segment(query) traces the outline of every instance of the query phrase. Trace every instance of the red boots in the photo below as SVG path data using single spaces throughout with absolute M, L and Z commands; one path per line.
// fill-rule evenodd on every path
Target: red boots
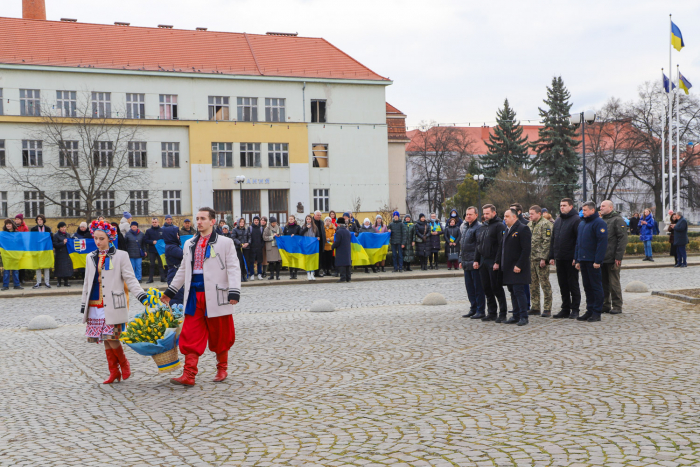
M 130 366 L 128 361 L 124 353 L 123 347 L 121 345 L 116 349 L 112 349 L 112 351 L 115 355 L 118 361 L 121 371 L 121 375 L 123 380 L 127 380 L 131 375 Z
M 177 385 L 191 386 L 195 386 L 195 377 L 198 372 L 197 366 L 198 362 L 199 356 L 195 354 L 186 354 L 185 357 L 185 364 L 182 376 L 178 378 L 172 378 L 170 382 Z
M 119 361 L 116 354 L 113 349 L 109 348 L 105 348 L 106 354 L 107 359 L 110 373 L 108 379 L 103 382 L 103 384 L 112 384 L 115 380 L 118 382 L 121 380 L 122 376 L 119 369 Z
M 225 380 L 228 376 L 227 372 L 228 362 L 228 351 L 225 351 L 217 354 L 217 372 L 215 377 L 213 381 L 216 382 L 221 382 Z

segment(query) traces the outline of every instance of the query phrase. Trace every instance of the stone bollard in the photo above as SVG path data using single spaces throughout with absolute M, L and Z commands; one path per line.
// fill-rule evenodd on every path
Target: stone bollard
M 332 302 L 326 299 L 321 299 L 313 302 L 310 308 L 309 312 L 334 312 L 335 308 Z
M 447 304 L 446 300 L 443 295 L 439 293 L 433 292 L 425 296 L 421 304 L 427 306 L 432 306 L 445 305 Z
M 626 286 L 625 291 L 626 292 L 637 293 L 645 293 L 650 291 L 649 287 L 644 283 L 640 281 L 632 281 Z
M 40 330 L 53 329 L 59 327 L 56 321 L 53 317 L 46 315 L 40 315 L 31 319 L 28 325 L 28 330 Z

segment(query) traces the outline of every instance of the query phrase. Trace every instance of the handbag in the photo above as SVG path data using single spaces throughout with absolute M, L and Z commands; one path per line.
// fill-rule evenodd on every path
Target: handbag
M 449 252 L 447 259 L 449 261 L 459 261 L 459 253 L 457 252 L 455 247 L 450 247 Z

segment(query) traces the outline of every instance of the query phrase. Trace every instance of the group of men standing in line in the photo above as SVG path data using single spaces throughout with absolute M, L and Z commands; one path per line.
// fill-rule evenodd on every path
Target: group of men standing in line
M 622 216 L 614 210 L 612 202 L 608 200 L 602 202 L 599 211 L 593 202 L 583 204 L 581 219 L 571 199 L 565 198 L 560 201 L 560 216 L 553 222 L 544 217 L 542 207 L 535 205 L 529 208 L 530 222 L 524 220 L 522 205 L 513 203 L 500 218 L 493 204 L 483 205 L 481 223 L 478 208 L 470 206 L 465 212 L 465 222 L 460 226 L 461 258 L 467 292 L 471 306 L 465 318 L 509 324 L 527 325 L 529 315 L 593 322 L 601 320 L 601 313 L 621 314 L 623 304 L 620 280 L 620 269 L 628 238 L 628 228 Z M 561 310 L 552 316 L 552 294 L 549 278 L 549 266 L 555 266 L 562 299 Z M 580 274 L 586 296 L 586 312 L 580 316 L 581 294 L 579 284 Z M 511 296 L 512 317 L 507 317 L 508 306 L 503 286 L 507 287 Z M 540 288 L 544 295 L 543 304 L 540 299 Z

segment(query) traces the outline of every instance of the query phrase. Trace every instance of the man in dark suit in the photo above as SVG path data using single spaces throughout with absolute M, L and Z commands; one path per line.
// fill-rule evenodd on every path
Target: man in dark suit
M 526 288 L 531 283 L 530 257 L 531 249 L 531 232 L 528 226 L 518 221 L 518 212 L 514 209 L 510 209 L 504 213 L 504 219 L 507 228 L 504 234 L 500 254 L 493 269 L 501 269 L 503 278 L 503 284 L 507 286 L 510 293 L 513 311 L 513 316 L 507 320 L 506 324 L 516 323 L 520 326 L 528 325 L 528 321 Z
M 334 236 L 334 242 L 332 246 L 336 253 L 335 258 L 335 265 L 340 274 L 340 278 L 337 282 L 350 282 L 351 278 L 351 267 L 352 263 L 351 256 L 351 248 L 352 236 L 345 223 L 345 218 L 342 217 L 337 219 L 338 228 Z

